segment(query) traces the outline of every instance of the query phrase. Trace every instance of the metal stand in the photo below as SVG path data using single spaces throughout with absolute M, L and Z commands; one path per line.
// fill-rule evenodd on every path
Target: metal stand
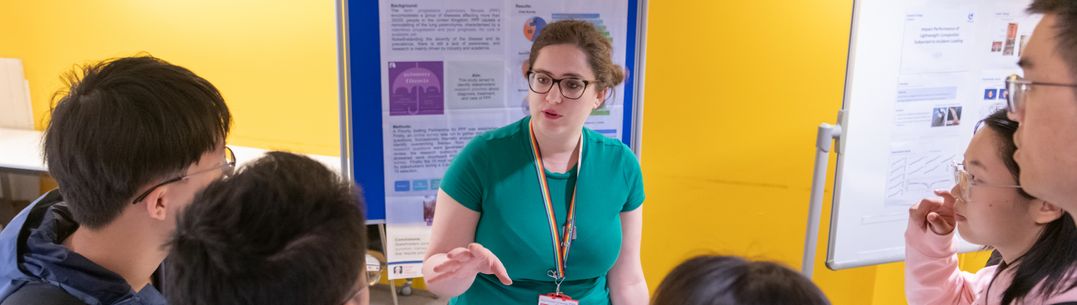
M 399 294 L 403 296 L 411 296 L 414 292 L 412 287 L 414 280 L 413 278 L 406 278 L 405 281 L 404 285 L 399 289 Z
M 824 190 L 827 178 L 827 172 L 830 152 L 832 145 L 832 141 L 839 139 L 842 133 L 842 127 L 839 125 L 832 125 L 824 123 L 819 126 L 818 130 L 816 148 L 817 148 L 814 169 L 814 173 L 809 208 L 809 213 L 802 266 L 802 274 L 811 280 L 814 268 L 815 255 L 818 245 L 818 237 L 822 211 Z
M 386 235 L 386 231 L 385 224 L 383 223 L 377 225 L 381 239 L 382 244 L 383 248 L 386 252 L 388 254 L 387 240 Z M 395 285 L 395 280 L 388 280 L 390 287 L 390 292 L 393 305 L 399 305 L 399 301 L 397 295 L 397 291 Z

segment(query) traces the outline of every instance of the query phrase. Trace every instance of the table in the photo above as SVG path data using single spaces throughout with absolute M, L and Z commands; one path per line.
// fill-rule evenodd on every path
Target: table
M 0 128 L 0 172 L 7 172 L 31 174 L 37 174 L 48 173 L 47 167 L 42 158 L 42 151 L 41 142 L 44 132 L 33 130 L 27 130 Z M 263 148 L 239 146 L 229 146 L 235 154 L 238 167 L 259 158 L 269 151 Z M 326 166 L 340 175 L 342 166 L 340 158 L 336 156 L 305 154 L 304 155 L 313 159 Z M 9 196 L 11 186 L 5 175 L 0 175 L 0 182 L 4 196 Z

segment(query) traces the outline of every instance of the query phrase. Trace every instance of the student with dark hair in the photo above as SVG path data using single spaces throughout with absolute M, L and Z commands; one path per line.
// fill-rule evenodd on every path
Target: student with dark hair
M 1023 71 L 1023 76 L 1013 75 L 1006 80 L 1008 94 L 1007 103 L 1010 118 L 1021 123 L 1015 138 L 1017 148 L 1016 161 L 1023 170 L 1020 183 L 1025 191 L 1034 196 L 1055 204 L 1072 214 L 1077 213 L 1077 152 L 1077 105 L 1077 0 L 1034 0 L 1029 9 L 1030 13 L 1043 14 L 1043 18 L 1033 32 L 1018 64 Z
M 656 290 L 652 305 L 785 305 L 789 304 L 806 305 L 826 305 L 830 303 L 820 289 L 799 273 L 772 262 L 754 262 L 732 256 L 698 256 L 682 263 L 669 273 Z
M 998 111 L 981 122 L 985 128 L 978 128 L 965 153 L 963 162 L 954 166 L 956 184 L 951 191 L 937 191 L 943 200 L 925 199 L 910 209 L 910 220 L 906 235 L 906 293 L 909 304 L 1054 304 L 1077 301 L 1077 240 L 1077 229 L 1071 215 L 1052 204 L 1027 194 L 1022 186 L 1017 185 L 1022 170 L 1012 158 L 1015 147 L 1012 138 L 1019 124 L 1006 118 L 1006 111 Z M 975 274 L 959 271 L 953 243 L 955 229 L 967 241 L 993 247 L 1001 257 L 1000 265 L 985 267 Z
M 364 273 L 365 231 L 361 200 L 356 187 L 317 162 L 306 157 L 282 152 L 271 152 L 226 180 L 215 182 L 203 191 L 179 218 L 164 273 L 169 303 L 173 305 L 224 304 L 338 305 L 343 304 L 367 304 L 366 281 L 362 279 Z
M 72 74 L 69 78 L 70 87 L 55 104 L 43 141 L 45 161 L 60 187 L 47 193 L 19 213 L 0 234 L 0 304 L 166 304 L 155 283 L 157 271 L 168 253 L 164 245 L 174 228 L 176 215 L 190 203 L 195 194 L 211 182 L 229 174 L 234 166 L 234 158 L 224 145 L 232 118 L 220 93 L 212 84 L 188 70 L 153 57 L 132 57 L 106 61 L 85 67 L 80 75 Z

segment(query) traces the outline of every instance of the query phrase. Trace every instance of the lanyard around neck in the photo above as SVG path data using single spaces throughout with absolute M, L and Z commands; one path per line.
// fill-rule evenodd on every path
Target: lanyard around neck
M 561 235 L 558 234 L 558 230 L 548 183 L 542 159 L 534 129 L 534 123 L 532 120 L 529 125 L 530 142 L 533 154 L 544 205 L 546 210 L 553 246 L 556 266 L 556 270 L 550 270 L 550 276 L 556 281 L 563 281 L 565 277 L 565 272 L 566 262 L 571 244 L 576 236 L 575 216 L 576 188 L 580 180 L 580 174 L 582 166 L 583 144 L 583 134 L 580 135 L 579 149 L 576 168 L 577 182 L 574 186 L 572 196 L 567 213 L 566 224 Z

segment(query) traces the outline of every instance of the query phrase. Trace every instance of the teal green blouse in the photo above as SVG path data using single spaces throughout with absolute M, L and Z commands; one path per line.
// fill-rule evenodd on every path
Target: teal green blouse
M 555 268 L 554 250 L 529 140 L 529 117 L 476 137 L 456 156 L 441 183 L 442 190 L 465 207 L 480 213 L 474 240 L 493 252 L 502 261 L 514 283 L 510 286 L 503 285 L 492 275 L 480 274 L 466 292 L 451 300 L 450 304 L 464 305 L 477 304 L 536 304 L 539 295 L 554 292 L 554 284 L 547 271 Z M 634 210 L 641 206 L 645 198 L 639 162 L 628 147 L 621 142 L 585 128 L 583 132 L 584 148 L 579 179 L 574 168 L 565 173 L 546 172 L 559 228 L 563 226 L 574 185 L 578 193 L 576 208 L 577 238 L 573 243 L 567 260 L 566 279 L 561 290 L 585 305 L 610 303 L 606 275 L 618 258 L 622 238 L 620 213 Z

